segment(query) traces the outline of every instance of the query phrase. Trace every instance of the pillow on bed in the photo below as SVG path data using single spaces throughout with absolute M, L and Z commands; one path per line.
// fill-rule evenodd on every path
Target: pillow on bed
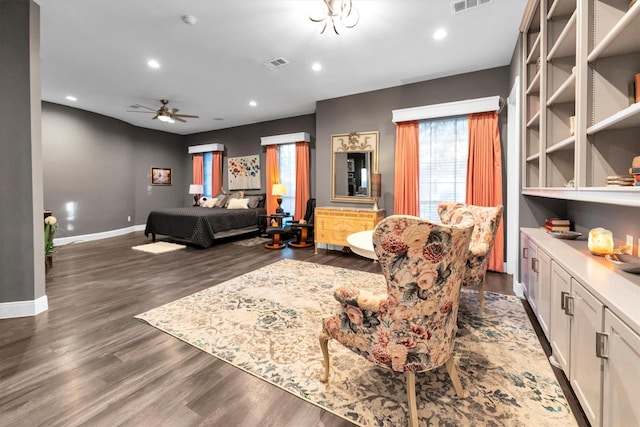
M 218 198 L 212 198 L 205 200 L 203 204 L 200 206 L 208 208 L 212 208 L 216 205 L 217 199 Z
M 257 208 L 262 200 L 263 200 L 263 196 L 257 195 L 251 195 L 247 196 L 248 200 L 249 200 L 248 205 L 249 208 Z
M 227 205 L 227 209 L 248 209 L 248 207 L 249 199 L 241 198 L 231 198 L 228 203 Z
M 244 197 L 244 193 L 243 191 L 239 191 L 237 192 L 232 194 L 228 196 L 228 198 L 226 201 L 226 206 L 224 207 L 228 207 L 229 201 L 233 199 L 243 199 Z
M 201 197 L 198 201 L 198 203 L 200 206 L 204 206 L 204 204 L 207 200 L 207 197 L 203 197 L 205 196 Z
M 221 208 L 227 207 L 226 206 L 226 204 L 229 197 L 228 195 L 221 195 L 215 199 L 217 200 L 214 207 Z

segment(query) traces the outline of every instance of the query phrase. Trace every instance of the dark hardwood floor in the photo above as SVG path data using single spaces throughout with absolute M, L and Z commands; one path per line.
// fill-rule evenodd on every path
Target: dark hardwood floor
M 192 247 L 165 254 L 154 255 L 131 250 L 131 246 L 149 243 L 141 231 L 123 236 L 59 247 L 53 266 L 46 275 L 49 310 L 35 317 L 0 320 L 0 426 L 116 426 L 187 426 L 198 425 L 221 426 L 348 426 L 352 424 L 135 319 L 135 315 L 284 258 L 288 258 L 372 272 L 379 272 L 377 264 L 354 254 L 322 250 L 315 256 L 313 248 L 269 250 L 261 246 L 246 247 L 234 243 L 234 239 L 222 241 L 207 249 Z M 512 295 L 512 276 L 489 272 L 485 289 Z M 586 425 L 578 414 L 579 425 Z

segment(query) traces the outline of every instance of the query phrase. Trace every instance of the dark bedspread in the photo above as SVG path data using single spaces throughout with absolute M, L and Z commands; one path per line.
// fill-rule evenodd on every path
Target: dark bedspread
M 259 216 L 267 213 L 265 208 L 244 209 L 208 208 L 196 206 L 194 207 L 172 208 L 156 210 L 149 213 L 145 230 L 145 236 L 158 234 L 178 238 L 206 248 L 212 244 L 216 233 L 253 226 L 257 228 Z

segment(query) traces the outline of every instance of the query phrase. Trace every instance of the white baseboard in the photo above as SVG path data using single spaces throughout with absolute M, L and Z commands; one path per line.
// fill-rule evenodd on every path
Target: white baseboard
M 82 235 L 58 238 L 54 239 L 54 245 L 59 246 L 71 243 L 83 242 L 103 239 L 122 235 L 137 231 L 144 231 L 146 225 L 137 225 L 133 226 L 120 229 L 97 233 Z
M 513 286 L 513 290 L 515 295 L 522 299 L 525 299 L 524 291 L 524 287 L 522 283 L 518 282 L 517 278 L 514 277 Z
M 46 295 L 45 295 L 35 300 L 27 301 L 21 301 L 0 303 L 0 319 L 14 318 L 19 317 L 27 317 L 34 316 L 44 311 L 48 310 L 48 300 Z

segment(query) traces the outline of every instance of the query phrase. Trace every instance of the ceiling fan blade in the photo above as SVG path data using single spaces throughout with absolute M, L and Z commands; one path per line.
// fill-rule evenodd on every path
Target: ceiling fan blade
M 156 109 L 151 108 L 140 104 L 135 104 L 136 106 L 147 109 L 153 112 L 156 112 Z
M 180 110 L 176 108 L 171 108 L 166 110 L 169 114 L 174 114 L 178 112 Z
M 183 119 L 179 117 L 174 115 L 173 117 L 172 115 L 172 118 L 173 120 L 181 122 L 186 123 L 186 120 L 183 120 Z
M 158 117 L 157 113 L 152 119 L 157 119 Z
M 199 116 L 195 115 L 177 114 L 175 114 L 171 116 L 175 118 L 177 117 L 190 118 L 199 118 Z

